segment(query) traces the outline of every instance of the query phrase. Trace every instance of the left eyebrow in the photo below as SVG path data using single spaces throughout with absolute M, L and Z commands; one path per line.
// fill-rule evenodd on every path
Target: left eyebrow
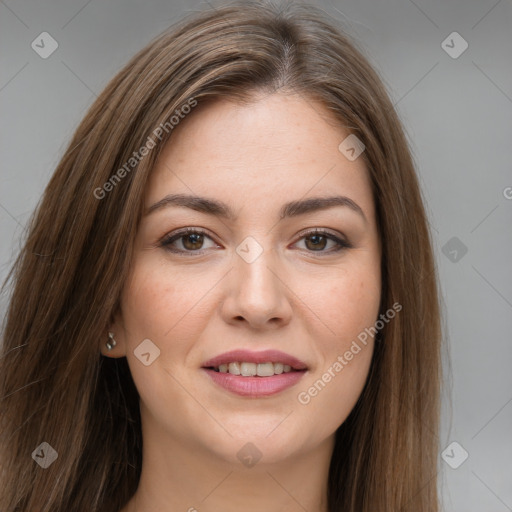
M 320 197 L 294 201 L 287 203 L 283 206 L 280 212 L 280 219 L 283 219 L 287 217 L 292 217 L 312 212 L 326 209 L 334 207 L 347 207 L 361 216 L 366 223 L 368 222 L 366 217 L 361 207 L 353 200 L 345 196 L 332 196 L 330 197 Z
M 224 218 L 233 221 L 237 218 L 233 210 L 224 202 L 209 198 L 184 194 L 172 194 L 166 196 L 146 209 L 145 216 L 165 207 L 175 206 L 189 208 L 199 212 Z M 361 207 L 353 200 L 345 196 L 333 196 L 329 197 L 318 197 L 292 201 L 283 205 L 279 213 L 279 219 L 294 217 L 305 214 L 334 207 L 347 207 L 361 216 L 367 224 L 368 221 Z

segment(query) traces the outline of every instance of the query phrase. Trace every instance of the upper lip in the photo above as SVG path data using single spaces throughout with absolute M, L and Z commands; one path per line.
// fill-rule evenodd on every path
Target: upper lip
M 274 363 L 281 363 L 284 365 L 288 365 L 296 370 L 306 370 L 307 366 L 304 362 L 295 357 L 278 350 L 267 350 L 256 352 L 241 349 L 237 349 L 221 354 L 203 363 L 202 368 L 214 367 L 233 362 L 240 362 L 263 363 L 271 362 Z

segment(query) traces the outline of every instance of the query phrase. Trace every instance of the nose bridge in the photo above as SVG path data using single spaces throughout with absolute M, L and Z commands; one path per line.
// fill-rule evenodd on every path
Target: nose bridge
M 234 267 L 231 279 L 233 283 L 229 287 L 228 313 L 231 318 L 242 317 L 252 324 L 263 324 L 272 319 L 288 319 L 291 312 L 291 308 L 287 296 L 286 287 L 281 281 L 276 254 L 268 245 L 264 247 L 263 235 L 258 241 L 255 236 L 248 236 L 237 246 L 234 258 Z
M 260 294 L 274 295 L 279 287 L 275 273 L 270 270 L 275 264 L 275 253 L 268 245 L 268 241 L 264 241 L 262 236 L 259 241 L 253 236 L 248 236 L 236 247 L 235 269 L 237 277 L 237 287 L 245 293 L 257 299 Z M 263 244 L 267 242 L 265 248 Z M 271 297 L 266 297 L 268 301 Z

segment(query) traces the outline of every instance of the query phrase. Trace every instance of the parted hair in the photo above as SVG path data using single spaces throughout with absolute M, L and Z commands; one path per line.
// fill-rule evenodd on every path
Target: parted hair
M 234 2 L 189 14 L 136 54 L 97 97 L 72 137 L 28 225 L 22 248 L 2 288 L 8 303 L 3 325 L 0 360 L 0 511 L 4 512 L 117 512 L 127 503 L 137 488 L 142 462 L 142 441 L 139 397 L 125 358 L 102 357 L 99 348 L 116 311 L 130 266 L 148 178 L 163 146 L 173 138 L 168 120 L 193 100 L 198 111 L 204 103 L 223 98 L 249 105 L 259 93 L 297 94 L 331 114 L 330 118 L 364 142 L 363 158 L 370 177 L 382 247 L 382 313 L 399 301 L 403 310 L 381 330 L 363 392 L 348 418 L 337 430 L 328 479 L 329 512 L 434 512 L 438 511 L 437 471 L 441 328 L 437 277 L 428 222 L 414 163 L 405 132 L 382 81 L 358 43 L 320 9 L 303 3 Z M 32 452 L 45 441 L 59 453 L 54 463 L 44 470 L 32 459 Z M 126 162 L 158 132 L 159 141 L 147 155 L 126 168 Z

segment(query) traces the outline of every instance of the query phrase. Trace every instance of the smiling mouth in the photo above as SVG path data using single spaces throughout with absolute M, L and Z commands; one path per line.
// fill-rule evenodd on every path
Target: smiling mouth
M 266 362 L 264 363 L 238 362 L 232 362 L 219 365 L 218 367 L 207 367 L 207 369 L 212 370 L 218 373 L 228 373 L 234 375 L 245 377 L 268 377 L 285 373 L 304 371 L 305 370 L 297 370 L 288 365 L 281 363 Z

